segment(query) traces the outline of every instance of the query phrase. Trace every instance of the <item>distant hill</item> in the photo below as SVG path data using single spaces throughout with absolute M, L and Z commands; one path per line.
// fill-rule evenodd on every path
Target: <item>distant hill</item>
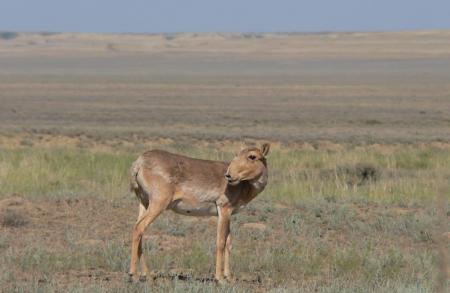
M 419 31 L 397 32 L 342 32 L 298 33 L 181 33 L 159 34 L 134 34 L 56 33 L 50 32 L 34 33 L 14 32 L 2 31 L 0 35 L 0 54 L 36 54 L 40 55 L 69 54 L 96 55 L 101 54 L 167 54 L 176 53 L 199 54 L 228 54 L 245 55 L 256 58 L 260 56 L 267 58 L 274 56 L 278 58 L 285 56 L 291 58 L 384 58 L 435 58 L 450 57 L 450 31 Z

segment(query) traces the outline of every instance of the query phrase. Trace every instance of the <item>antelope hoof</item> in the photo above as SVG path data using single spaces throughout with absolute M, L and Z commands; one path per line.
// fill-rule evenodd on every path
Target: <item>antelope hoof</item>
M 235 283 L 235 279 L 233 279 L 231 275 L 225 275 L 225 278 L 226 282 L 231 283 L 231 284 Z
M 134 274 L 132 273 L 128 273 L 128 282 L 130 283 L 134 282 Z
M 223 278 L 215 278 L 216 283 L 220 285 L 226 285 L 230 282 L 228 280 L 222 277 Z
M 145 274 L 141 274 L 139 277 L 139 281 L 142 282 L 146 282 L 147 280 L 147 275 Z

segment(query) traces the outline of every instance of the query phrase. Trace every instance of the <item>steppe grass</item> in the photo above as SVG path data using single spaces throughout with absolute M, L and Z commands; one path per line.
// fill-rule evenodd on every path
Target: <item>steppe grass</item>
M 431 146 L 421 147 L 406 145 L 397 146 L 373 146 L 357 147 L 353 146 L 317 149 L 299 146 L 285 147 L 273 147 L 268 160 L 270 175 L 270 183 L 262 196 L 267 199 L 271 199 L 288 203 L 300 202 L 307 198 L 357 198 L 363 200 L 410 205 L 416 202 L 429 202 L 433 199 L 439 185 L 448 180 L 450 167 L 450 149 Z M 56 148 L 23 147 L 19 148 L 0 148 L 0 198 L 16 193 L 28 196 L 67 196 L 79 194 L 113 197 L 124 195 L 128 192 L 128 170 L 131 163 L 143 149 L 111 149 L 92 151 L 80 148 Z M 199 146 L 187 145 L 163 145 L 162 148 L 193 157 L 216 160 L 231 160 L 234 148 L 218 148 L 213 145 Z
M 151 230 L 171 237 L 170 246 L 161 248 L 160 237 L 147 239 L 144 243 L 146 258 L 152 269 L 162 272 L 166 277 L 149 284 L 128 284 L 125 279 L 129 263 L 129 242 L 117 238 L 92 244 L 81 241 L 84 231 L 73 229 L 67 231 L 62 242 L 54 247 L 45 245 L 43 240 L 33 235 L 23 241 L 27 244 L 20 249 L 15 247 L 11 238 L 0 236 L 0 249 L 4 258 L 0 268 L 0 283 L 8 284 L 8 289 L 17 292 L 42 292 L 63 290 L 67 292 L 209 292 L 218 290 L 222 292 L 417 292 L 434 292 L 439 273 L 436 240 L 439 235 L 435 196 L 440 185 L 449 180 L 446 170 L 450 170 L 450 149 L 431 145 L 385 145 L 316 147 L 307 145 L 283 146 L 274 144 L 269 157 L 270 182 L 266 190 L 242 213 L 235 216 L 232 223 L 234 242 L 232 261 L 233 272 L 238 278 L 250 274 L 254 279 L 220 287 L 213 283 L 194 280 L 200 276 L 211 277 L 214 271 L 213 255 L 215 247 L 214 226 L 204 220 L 192 222 L 181 216 L 165 213 L 153 224 Z M 93 149 L 70 147 L 63 148 L 27 147 L 0 149 L 0 198 L 18 194 L 31 200 L 40 199 L 52 201 L 77 197 L 94 197 L 102 204 L 131 205 L 132 197 L 128 190 L 128 169 L 131 163 L 143 149 L 139 147 L 127 148 L 123 146 L 118 147 Z M 234 148 L 230 146 L 183 144 L 166 144 L 159 147 L 175 152 L 204 159 L 227 160 L 232 159 Z M 88 282 L 75 279 L 68 283 L 61 283 L 58 276 L 75 272 L 88 272 L 95 267 L 94 273 L 103 272 L 119 276 L 112 284 L 92 277 Z M 178 280 L 177 271 L 195 279 L 188 281 Z M 263 228 L 242 228 L 245 223 L 259 223 Z M 8 229 L 23 229 L 13 225 Z
M 255 290 L 277 292 L 362 292 L 408 292 L 407 288 L 421 292 L 432 292 L 438 275 L 437 260 L 439 256 L 431 238 L 419 236 L 423 234 L 435 236 L 436 218 L 432 207 L 422 209 L 419 216 L 413 211 L 398 214 L 392 207 L 381 205 L 372 207 L 372 211 L 366 214 L 358 214 L 353 201 L 339 198 L 336 202 L 309 199 L 295 208 L 279 207 L 267 212 L 268 202 L 263 201 L 255 205 L 251 213 L 237 214 L 233 222 L 234 247 L 232 261 L 233 273 L 242 281 L 220 288 L 222 292 L 250 292 Z M 163 273 L 166 277 L 148 285 L 126 284 L 125 278 L 129 263 L 129 245 L 117 239 L 93 244 L 78 241 L 82 235 L 75 234 L 65 239 L 68 244 L 65 248 L 47 247 L 34 236 L 25 241 L 29 244 L 18 253 L 11 240 L 0 238 L 0 245 L 5 251 L 0 280 L 8 284 L 15 284 L 17 290 L 34 290 L 32 286 L 40 280 L 39 291 L 47 288 L 52 291 L 63 286 L 58 281 L 58 275 L 78 272 L 95 274 L 99 272 L 116 273 L 119 277 L 119 287 L 112 287 L 107 282 L 93 281 L 83 285 L 70 284 L 72 292 L 86 292 L 86 287 L 98 292 L 108 291 L 112 289 L 132 291 L 137 290 L 169 291 L 206 292 L 217 290 L 217 286 L 208 282 L 204 283 L 194 279 L 200 276 L 209 277 L 213 275 L 214 269 L 213 259 L 215 243 L 214 238 L 214 228 L 206 221 L 197 221 L 186 225 L 187 242 L 173 241 L 170 247 L 158 245 L 160 237 L 144 240 L 144 253 L 151 268 Z M 170 235 L 170 227 L 186 218 L 170 213 L 161 216 L 150 231 L 154 234 L 156 230 Z M 264 230 L 241 228 L 243 223 L 256 222 L 261 219 L 261 215 L 266 215 Z M 34 280 L 23 283 L 14 274 L 18 271 L 31 275 Z M 192 281 L 178 281 L 176 275 L 169 275 L 174 268 L 176 272 L 182 272 L 185 277 L 193 277 Z M 249 274 L 259 282 L 249 282 L 242 277 Z
M 53 149 L 24 148 L 20 149 L 0 149 L 0 173 L 1 195 L 19 194 L 27 196 L 53 196 L 83 194 L 103 196 L 116 196 L 126 191 L 125 185 L 128 181 L 128 169 L 133 158 L 131 154 L 107 152 L 92 152 L 74 149 Z

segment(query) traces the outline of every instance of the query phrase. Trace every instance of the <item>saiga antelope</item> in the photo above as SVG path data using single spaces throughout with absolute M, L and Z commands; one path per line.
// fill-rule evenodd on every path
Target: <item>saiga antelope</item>
M 141 266 L 141 278 L 145 280 L 148 270 L 143 256 L 142 239 L 145 228 L 155 220 L 164 210 L 169 209 L 179 214 L 194 216 L 217 216 L 216 264 L 215 279 L 221 282 L 231 277 L 230 264 L 230 255 L 232 244 L 230 229 L 230 221 L 231 215 L 237 212 L 239 208 L 245 205 L 262 192 L 268 181 L 268 172 L 266 158 L 271 145 L 265 143 L 261 148 L 251 147 L 243 149 L 235 156 L 231 162 L 214 161 L 195 159 L 159 150 L 148 151 L 143 154 L 132 164 L 131 173 L 131 188 L 136 194 L 140 202 L 138 219 L 132 231 L 131 261 L 129 275 L 131 281 L 136 273 L 137 262 L 139 261 Z

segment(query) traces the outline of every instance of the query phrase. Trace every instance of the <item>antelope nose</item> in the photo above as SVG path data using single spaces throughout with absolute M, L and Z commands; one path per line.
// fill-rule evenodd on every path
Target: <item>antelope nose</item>
M 231 180 L 231 178 L 232 178 L 230 174 L 226 173 L 228 174 L 225 174 L 225 176 L 227 180 Z

